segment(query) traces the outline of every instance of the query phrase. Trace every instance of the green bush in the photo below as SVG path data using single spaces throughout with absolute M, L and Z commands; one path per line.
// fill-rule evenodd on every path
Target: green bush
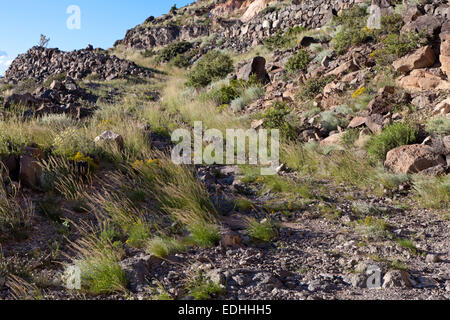
M 285 137 L 289 139 L 294 139 L 296 136 L 296 130 L 294 126 L 290 123 L 289 118 L 291 111 L 287 104 L 282 102 L 274 102 L 270 108 L 266 110 L 263 115 L 264 121 L 264 126 L 269 129 L 279 129 L 281 134 Z
M 192 48 L 192 44 L 189 42 L 185 41 L 182 41 L 178 42 L 174 42 L 170 44 L 166 47 L 159 51 L 156 55 L 156 61 L 159 62 L 167 62 L 171 61 L 177 57 L 178 55 L 183 54 L 190 50 Z
M 297 40 L 296 36 L 307 29 L 301 26 L 295 26 L 297 27 L 290 28 L 284 33 L 280 31 L 264 40 L 265 46 L 270 50 L 292 48 L 297 44 Z
M 289 72 L 293 73 L 299 71 L 306 71 L 307 68 L 312 59 L 308 52 L 302 49 L 296 54 L 296 55 L 290 58 L 287 62 L 285 66 L 285 69 Z
M 379 136 L 373 136 L 369 141 L 367 145 L 367 150 L 369 155 L 375 160 L 384 161 L 386 156 L 387 152 L 395 148 L 405 145 L 411 144 L 416 141 L 416 131 L 414 127 L 410 124 L 403 123 L 399 122 L 386 127 Z
M 398 14 L 392 14 L 390 15 L 382 16 L 381 21 L 381 27 L 382 31 L 388 34 L 392 34 L 394 33 L 399 34 L 404 24 L 403 20 L 402 15 Z
M 373 31 L 367 28 L 366 27 L 368 15 L 365 7 L 355 6 L 353 8 L 344 12 L 341 16 L 334 18 L 335 23 L 342 27 L 333 40 L 335 51 L 339 54 L 343 54 L 350 46 L 364 43 L 371 39 L 373 35 Z
M 196 88 L 205 87 L 213 81 L 219 80 L 224 78 L 230 73 L 234 71 L 233 61 L 229 56 L 219 51 L 210 51 L 197 63 L 187 75 L 188 80 L 187 82 L 187 86 Z
M 358 140 L 359 136 L 359 130 L 357 129 L 349 129 L 344 133 L 342 137 L 342 141 L 345 146 L 349 147 L 353 146 L 356 141 Z
M 333 81 L 334 77 L 332 76 L 327 76 L 329 77 L 316 78 L 312 79 L 308 79 L 303 88 L 300 92 L 298 96 L 300 98 L 306 97 L 307 98 L 312 99 L 317 95 L 321 93 L 326 85 L 332 81 Z

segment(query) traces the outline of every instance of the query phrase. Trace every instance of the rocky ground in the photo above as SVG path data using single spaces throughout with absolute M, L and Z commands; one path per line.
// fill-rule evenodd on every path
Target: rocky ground
M 89 49 L 67 53 L 52 49 L 34 48 L 14 61 L 1 83 L 3 106 L 0 133 L 0 153 L 3 166 L 0 193 L 0 299 L 281 299 L 285 300 L 378 299 L 442 300 L 450 298 L 449 214 L 450 130 L 447 123 L 450 112 L 450 37 L 450 7 L 447 1 L 426 1 L 422 4 L 396 4 L 384 0 L 371 2 L 387 15 L 396 12 L 398 18 L 384 24 L 385 30 L 375 36 L 371 28 L 355 29 L 366 37 L 339 52 L 339 34 L 346 22 L 333 17 L 364 1 L 324 1 L 320 8 L 309 1 L 289 4 L 256 0 L 251 5 L 238 0 L 205 5 L 203 0 L 159 18 L 150 17 L 144 24 L 133 29 L 108 53 Z M 191 128 L 194 120 L 214 125 L 282 129 L 281 165 L 275 176 L 263 177 L 252 167 L 208 165 L 174 167 L 167 158 L 173 146 L 168 133 L 178 127 Z M 226 79 L 197 90 L 186 89 L 184 83 L 194 61 L 199 60 L 219 42 L 222 49 L 231 50 L 235 62 Z M 389 42 L 378 40 L 409 32 L 422 34 L 427 43 L 417 43 L 401 55 L 391 52 Z M 221 104 L 208 97 L 217 88 L 231 89 L 237 78 L 259 94 L 246 99 L 246 91 Z M 393 132 L 394 142 L 371 149 L 368 141 L 388 136 L 392 127 L 414 123 L 414 137 L 399 143 L 401 132 Z M 63 275 L 69 265 L 83 265 L 83 290 L 67 290 Z M 193 45 L 166 60 L 171 42 L 192 41 Z M 169 60 L 176 58 L 190 63 L 186 71 Z M 37 83 L 30 88 L 23 85 L 23 79 L 32 77 Z M 207 38 L 220 31 L 224 39 Z M 195 228 L 206 222 L 206 227 L 199 232 Z M 204 13 L 210 12 L 213 20 L 206 19 Z M 383 149 L 382 159 L 373 160 Z M 130 58 L 128 53 L 144 49 Z M 21 215 L 17 220 L 6 213 Z

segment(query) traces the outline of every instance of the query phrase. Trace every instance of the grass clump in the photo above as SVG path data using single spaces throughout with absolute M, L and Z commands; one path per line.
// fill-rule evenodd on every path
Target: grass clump
M 225 78 L 229 73 L 233 72 L 234 68 L 232 59 L 227 55 L 218 51 L 210 51 L 197 63 L 187 75 L 187 86 L 197 88 L 205 87 L 211 83 L 211 82 Z
M 12 191 L 8 191 L 0 179 L 0 241 L 12 237 L 18 241 L 27 237 L 27 233 L 31 225 L 34 212 L 32 202 L 25 198 L 23 204 L 19 201 L 18 194 L 18 190 L 14 187 L 12 187 Z
M 81 277 L 81 284 L 83 289 L 93 294 L 109 294 L 117 292 L 124 292 L 127 284 L 127 280 L 126 275 L 120 264 L 121 259 L 123 254 L 117 247 L 110 242 L 99 239 L 91 230 L 85 229 L 81 231 L 84 237 L 76 243 L 72 245 L 78 256 L 74 259 L 74 264 L 80 269 Z
M 186 250 L 186 246 L 183 242 L 176 239 L 164 237 L 154 237 L 147 243 L 146 250 L 148 253 L 162 259 L 165 258 L 171 254 L 179 252 L 182 252 Z
M 277 235 L 277 233 L 275 225 L 269 220 L 267 220 L 263 222 L 258 222 L 258 221 L 254 219 L 250 219 L 248 222 L 247 230 L 249 235 L 253 238 L 256 239 L 266 242 L 268 242 L 274 239 Z
M 416 140 L 416 130 L 411 124 L 398 122 L 388 126 L 382 131 L 380 135 L 372 137 L 368 142 L 367 147 L 367 151 L 370 156 L 375 160 L 384 161 L 386 156 L 387 152 L 397 147 L 414 143 Z
M 450 134 L 450 117 L 443 116 L 439 116 L 433 118 L 428 121 L 426 127 L 426 131 L 431 134 L 443 135 L 447 135 Z
M 275 34 L 269 37 L 264 40 L 264 44 L 269 50 L 273 51 L 273 50 L 282 48 L 286 49 L 294 47 L 297 43 L 297 36 L 306 30 L 303 26 L 297 26 L 288 29 L 285 33 L 279 31 Z
M 390 238 L 391 234 L 389 230 L 390 228 L 386 221 L 380 218 L 376 218 L 371 216 L 369 216 L 362 220 L 358 220 L 356 224 L 356 230 L 362 234 L 367 236 L 369 238 L 377 240 L 378 239 L 383 239 Z
M 209 224 L 201 223 L 197 223 L 187 228 L 190 232 L 190 239 L 192 243 L 201 247 L 209 247 L 214 246 L 218 244 L 220 240 L 219 230 L 217 226 Z
M 290 58 L 287 62 L 285 66 L 285 68 L 288 72 L 293 73 L 300 71 L 306 71 L 307 68 L 312 59 L 308 52 L 302 49 L 297 52 L 297 54 Z
M 217 283 L 211 280 L 209 277 L 205 276 L 203 272 L 199 272 L 199 273 L 190 279 L 187 283 L 186 288 L 190 296 L 194 297 L 195 300 L 206 300 L 215 297 L 219 296 L 224 293 L 224 289 L 220 283 Z
M 420 176 L 418 175 L 413 177 L 413 184 L 415 193 L 417 197 L 418 202 L 425 207 L 429 208 L 440 209 L 448 209 L 450 206 L 450 178 L 444 176 L 436 178 Z

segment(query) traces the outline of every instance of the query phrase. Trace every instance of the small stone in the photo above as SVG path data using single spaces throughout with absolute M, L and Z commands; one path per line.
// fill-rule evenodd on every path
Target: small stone
M 122 136 L 112 131 L 104 131 L 100 136 L 96 137 L 94 141 L 97 143 L 102 142 L 114 142 L 117 146 L 119 149 L 123 149 L 124 145 L 124 141 Z
M 428 263 L 437 263 L 442 261 L 439 255 L 435 254 L 427 254 L 425 260 Z

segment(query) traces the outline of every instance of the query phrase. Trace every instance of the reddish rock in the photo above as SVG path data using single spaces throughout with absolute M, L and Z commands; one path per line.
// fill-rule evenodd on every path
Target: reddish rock
M 364 125 L 367 119 L 367 117 L 362 117 L 356 116 L 358 117 L 353 118 L 350 123 L 349 122 L 348 128 L 356 128 L 361 126 Z
M 404 174 L 415 173 L 419 173 L 427 169 L 440 165 L 445 166 L 446 162 L 443 156 L 434 152 L 432 148 L 426 145 L 421 145 L 417 144 L 415 145 L 407 145 L 396 148 L 388 152 L 386 158 L 385 167 L 395 173 Z
M 416 50 L 416 51 L 395 61 L 393 64 L 394 69 L 399 72 L 405 73 L 405 74 L 415 69 L 426 68 L 432 66 L 435 62 L 436 58 L 431 46 L 426 46 Z

